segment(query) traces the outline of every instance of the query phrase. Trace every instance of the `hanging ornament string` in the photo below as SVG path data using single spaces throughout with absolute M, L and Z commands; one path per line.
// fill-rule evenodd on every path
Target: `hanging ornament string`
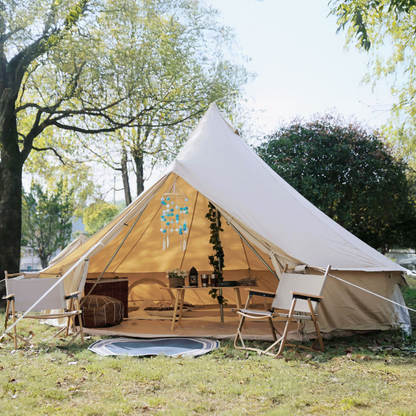
M 188 232 L 187 217 L 189 213 L 187 203 L 189 202 L 187 197 L 177 184 L 175 180 L 172 186 L 161 198 L 161 204 L 163 207 L 161 218 L 161 226 L 160 231 L 163 235 L 163 242 L 162 249 L 164 250 L 168 248 L 170 244 L 169 237 L 176 233 L 179 235 L 180 249 L 181 252 L 186 250 L 186 235 Z

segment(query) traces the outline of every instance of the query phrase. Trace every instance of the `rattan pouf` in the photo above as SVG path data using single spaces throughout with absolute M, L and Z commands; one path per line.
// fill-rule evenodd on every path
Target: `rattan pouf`
M 95 328 L 116 325 L 123 321 L 124 313 L 124 306 L 122 302 L 114 298 L 108 296 L 90 295 L 82 299 L 83 318 L 84 326 L 88 328 Z

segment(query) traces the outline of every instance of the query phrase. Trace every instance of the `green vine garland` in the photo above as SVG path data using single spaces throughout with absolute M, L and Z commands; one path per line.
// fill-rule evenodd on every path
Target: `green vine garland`
M 218 275 L 218 283 L 220 284 L 223 280 L 223 275 L 222 271 L 225 266 L 224 261 L 224 253 L 220 238 L 220 234 L 223 230 L 221 227 L 221 215 L 219 211 L 209 202 L 208 208 L 208 212 L 205 217 L 210 221 L 210 227 L 211 233 L 210 242 L 213 246 L 214 255 L 208 256 L 209 262 L 214 269 L 214 273 Z M 209 292 L 214 300 L 216 298 L 219 304 L 226 304 L 227 300 L 223 296 L 218 294 L 218 289 L 213 289 Z

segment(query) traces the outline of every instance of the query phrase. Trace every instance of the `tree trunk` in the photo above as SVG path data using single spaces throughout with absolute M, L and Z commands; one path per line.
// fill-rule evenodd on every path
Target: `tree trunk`
M 39 256 L 41 263 L 41 268 L 43 269 L 47 267 L 48 267 L 49 259 L 50 256 L 40 256 L 39 254 Z
M 136 180 L 137 192 L 137 196 L 141 194 L 144 190 L 144 164 L 143 153 L 141 149 L 135 149 L 135 150 L 133 154 L 133 159 L 135 164 L 136 170 Z
M 6 122 L 3 118 L 3 123 L 0 136 L 0 145 L 2 148 L 0 166 L 0 272 L 2 276 L 6 269 L 9 273 L 14 273 L 19 272 L 20 260 L 21 226 L 22 173 L 23 167 L 22 157 L 18 145 L 16 118 L 13 114 Z M 0 288 L 0 301 L 5 292 L 4 284 Z M 0 105 L 3 111 L 7 103 L 1 102 Z
M 130 186 L 129 181 L 127 163 L 127 157 L 128 157 L 126 149 L 123 147 L 122 153 L 121 166 L 121 171 L 123 183 L 123 184 L 126 206 L 130 205 L 132 201 Z

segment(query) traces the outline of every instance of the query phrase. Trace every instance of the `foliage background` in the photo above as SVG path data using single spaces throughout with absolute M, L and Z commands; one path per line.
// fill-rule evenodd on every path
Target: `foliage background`
M 363 128 L 356 122 L 347 123 L 339 117 L 331 115 L 317 117 L 311 121 L 296 120 L 280 128 L 274 133 L 266 137 L 264 142 L 257 148 L 257 152 L 269 166 L 313 204 L 342 226 L 373 247 L 385 253 L 392 248 L 416 248 L 416 239 L 413 231 L 416 227 L 415 182 L 414 174 L 403 159 L 396 156 L 378 132 Z

